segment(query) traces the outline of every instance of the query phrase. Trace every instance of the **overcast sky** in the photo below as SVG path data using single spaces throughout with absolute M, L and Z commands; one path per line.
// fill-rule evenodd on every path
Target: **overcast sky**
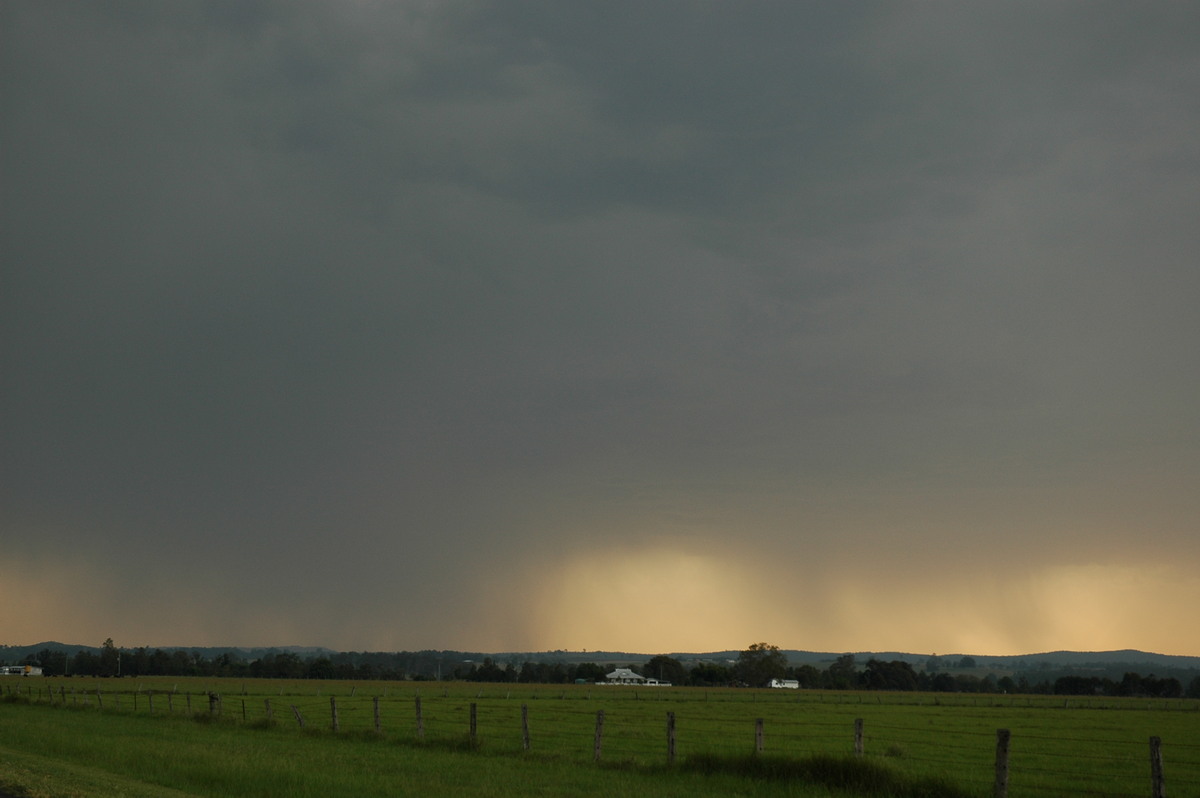
M 1122 648 L 1200 655 L 1200 6 L 1194 3 L 718 2 L 57 2 L 6 0 L 0 6 L 0 596 L 6 644 L 324 645 L 340 649 L 712 651 L 766 641 L 787 649 L 1005 654 Z

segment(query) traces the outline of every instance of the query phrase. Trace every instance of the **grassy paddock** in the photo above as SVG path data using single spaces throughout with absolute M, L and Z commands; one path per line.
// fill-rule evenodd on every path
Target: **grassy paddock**
M 137 680 L 53 679 L 0 683 L 9 700 L 0 703 L 0 756 L 13 768 L 54 772 L 56 764 L 105 763 L 77 778 L 130 778 L 128 791 L 44 792 L 48 795 L 171 795 L 172 788 L 187 795 L 382 795 L 465 790 L 475 795 L 541 794 L 606 794 L 832 795 L 841 784 L 861 795 L 991 795 L 996 729 L 1011 730 L 1010 796 L 1083 794 L 1144 796 L 1149 794 L 1148 738 L 1161 736 L 1170 794 L 1200 794 L 1200 706 L 1197 701 L 926 694 L 436 683 L 189 679 L 164 677 Z M 667 767 L 666 713 L 675 713 L 676 764 Z M 593 764 L 596 714 L 605 711 L 600 766 Z M 853 757 L 855 718 L 864 719 L 864 758 Z M 530 750 L 523 749 L 522 706 L 527 708 Z M 756 755 L 755 725 L 762 718 L 764 750 Z M 219 715 L 210 715 L 209 693 L 220 695 Z M 469 738 L 471 704 L 476 710 L 476 738 Z M 418 738 L 416 707 L 419 698 L 424 735 Z M 168 791 L 137 793 L 138 784 Z M 331 731 L 335 705 L 340 730 Z M 292 706 L 306 722 L 301 731 Z

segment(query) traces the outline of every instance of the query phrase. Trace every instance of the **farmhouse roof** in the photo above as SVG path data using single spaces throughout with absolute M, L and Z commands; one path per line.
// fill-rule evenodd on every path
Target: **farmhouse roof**
M 628 668 L 618 668 L 605 676 L 608 681 L 627 682 L 640 682 L 645 681 L 645 677 L 638 674 Z

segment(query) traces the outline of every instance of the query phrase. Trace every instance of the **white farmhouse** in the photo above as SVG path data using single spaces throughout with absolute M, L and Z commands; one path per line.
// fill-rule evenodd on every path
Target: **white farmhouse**
M 605 676 L 606 681 L 597 684 L 622 685 L 651 686 L 658 686 L 667 687 L 672 686 L 670 681 L 660 681 L 657 679 L 645 677 L 636 673 L 628 668 L 618 668 Z
M 605 676 L 606 682 L 610 684 L 637 685 L 641 685 L 646 683 L 647 679 L 628 668 L 618 668 Z

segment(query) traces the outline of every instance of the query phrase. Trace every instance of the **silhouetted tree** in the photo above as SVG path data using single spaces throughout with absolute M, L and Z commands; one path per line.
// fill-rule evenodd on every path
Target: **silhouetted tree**
M 519 676 L 513 668 L 507 670 L 498 666 L 490 657 L 485 657 L 481 665 L 473 665 L 464 677 L 468 681 L 491 682 L 507 682 L 510 670 L 515 680 Z
M 941 692 L 958 692 L 958 684 L 952 676 L 946 673 L 937 673 L 932 680 L 931 687 L 934 691 Z
M 858 674 L 854 655 L 848 653 L 838 657 L 832 665 L 827 669 L 828 686 L 834 689 L 852 689 L 857 686 Z
M 687 674 L 686 670 L 680 661 L 665 655 L 658 655 L 648 660 L 642 672 L 648 677 L 671 683 L 675 685 L 681 685 L 687 682 Z
M 872 658 L 868 662 L 860 680 L 862 685 L 868 689 L 881 690 L 917 690 L 917 677 L 911 665 L 899 660 L 885 662 Z
M 150 671 L 150 655 L 145 646 L 142 646 L 132 651 L 126 658 L 122 665 L 122 674 L 130 676 L 136 676 L 149 675 Z
M 52 651 L 49 649 L 42 649 L 36 656 L 35 664 L 42 668 L 45 676 L 56 676 L 65 675 L 68 663 L 68 657 L 65 651 Z
M 740 653 L 738 660 L 734 667 L 734 675 L 740 681 L 751 686 L 758 687 L 765 686 L 772 679 L 785 677 L 787 669 L 787 658 L 777 646 L 766 643 L 756 643 Z
M 160 649 L 156 649 L 150 657 L 150 670 L 146 671 L 150 675 L 167 675 L 171 674 L 172 659 L 169 653 Z
M 811 664 L 804 664 L 793 668 L 789 668 L 787 675 L 788 677 L 796 680 L 801 688 L 816 688 L 820 686 L 822 678 L 822 672 Z
M 315 679 L 328 679 L 333 678 L 333 665 L 331 661 L 328 657 L 319 657 L 308 661 L 306 668 L 306 678 Z
M 100 666 L 100 661 L 96 654 L 86 650 L 79 650 L 71 660 L 69 671 L 70 675 L 78 675 L 93 676 L 98 674 Z
M 729 685 L 733 679 L 733 672 L 729 667 L 714 663 L 699 663 L 692 668 L 689 674 L 691 684 L 704 687 L 721 686 Z
M 1090 676 L 1067 675 L 1054 680 L 1053 693 L 1060 695 L 1098 695 L 1107 692 L 1104 681 L 1100 677 Z
M 120 653 L 117 649 L 111 637 L 105 640 L 101 647 L 98 662 L 98 675 L 109 677 L 119 675 L 120 665 Z
M 582 680 L 593 682 L 602 680 L 606 674 L 605 668 L 595 663 L 580 663 L 569 672 L 569 677 L 571 681 Z

